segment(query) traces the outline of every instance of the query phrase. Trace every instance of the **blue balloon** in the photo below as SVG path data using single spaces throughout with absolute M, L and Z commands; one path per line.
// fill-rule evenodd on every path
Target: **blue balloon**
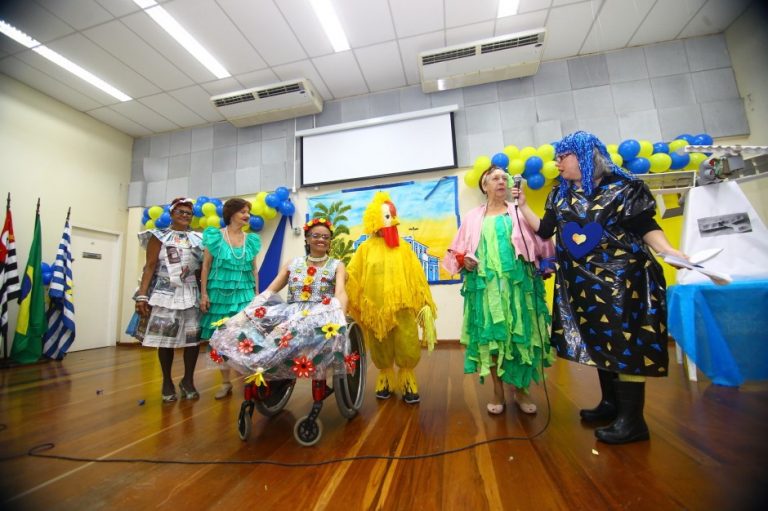
M 264 226 L 264 221 L 262 217 L 257 215 L 252 215 L 249 220 L 249 225 L 251 230 L 255 232 L 259 232 Z
M 210 198 L 209 201 L 210 202 L 214 203 L 217 207 L 222 206 L 223 204 L 221 200 L 217 198 Z
M 202 209 L 202 204 L 198 203 L 193 206 L 193 215 L 196 217 L 200 218 L 204 216 Z
M 52 272 L 52 270 L 51 266 L 47 263 L 43 261 L 42 260 L 40 264 L 41 268 L 41 272 L 44 273 L 48 272 Z
M 220 218 L 220 226 L 221 228 L 225 228 L 227 225 L 224 219 L 222 218 Z
M 265 203 L 269 206 L 275 209 L 279 207 L 282 201 L 281 201 L 275 193 L 271 193 L 267 195 L 265 199 Z
M 508 168 L 509 162 L 509 158 L 506 154 L 502 153 L 497 153 L 492 157 L 491 162 L 493 166 L 501 168 L 505 170 Z
M 543 187 L 545 183 L 545 178 L 540 172 L 536 172 L 531 174 L 530 176 L 526 178 L 526 182 L 528 187 L 533 190 L 537 190 Z
M 684 168 L 690 161 L 690 156 L 688 153 L 684 153 L 680 154 L 676 152 L 672 152 L 670 155 L 672 161 L 670 167 L 671 170 L 678 170 Z
M 290 194 L 289 190 L 285 187 L 277 187 L 274 192 L 281 201 L 285 201 L 289 198 Z
M 543 166 L 543 162 L 541 158 L 537 156 L 531 156 L 526 160 L 525 165 L 525 172 L 532 173 L 536 173 L 540 171 Z
M 289 200 L 285 200 L 280 204 L 279 209 L 282 215 L 292 217 L 295 212 L 295 205 Z
M 669 154 L 669 146 L 667 143 L 663 142 L 658 142 L 654 144 L 653 145 L 653 154 L 661 153 L 668 154 Z
M 168 228 L 171 224 L 171 218 L 170 213 L 165 212 L 155 220 L 155 227 L 161 229 Z
M 689 134 L 682 134 L 676 137 L 676 139 L 686 140 L 690 146 L 694 144 L 695 137 L 693 135 Z
M 629 139 L 624 141 L 620 144 L 618 148 L 618 153 L 623 157 L 624 161 L 631 160 L 637 157 L 639 153 L 641 148 L 639 142 L 633 139 Z
M 709 134 L 703 133 L 702 134 L 696 135 L 694 139 L 693 145 L 712 145 L 713 143 L 713 139 Z
M 196 203 L 201 205 L 206 203 L 210 201 L 211 200 L 209 197 L 205 196 L 199 196 L 196 201 Z
M 170 216 L 170 204 L 169 204 L 162 205 L 162 207 L 164 212 L 169 214 Z
M 223 205 L 221 204 L 217 204 L 216 207 L 216 212 L 217 214 L 220 218 L 223 217 Z
M 646 158 L 641 157 L 639 158 L 635 158 L 624 162 L 624 166 L 634 174 L 644 174 L 649 172 L 650 168 L 650 161 Z
M 148 214 L 144 214 L 143 216 L 142 214 L 141 224 L 143 225 L 147 223 L 150 219 L 150 218 Z
M 46 287 L 47 286 L 52 282 L 53 273 L 49 271 L 47 272 L 42 272 L 42 277 L 43 283 Z

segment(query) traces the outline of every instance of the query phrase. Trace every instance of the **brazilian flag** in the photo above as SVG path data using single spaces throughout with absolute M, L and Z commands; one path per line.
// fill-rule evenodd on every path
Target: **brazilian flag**
M 41 271 L 41 230 L 39 212 L 36 216 L 34 235 L 21 286 L 21 294 L 19 298 L 19 309 L 15 334 L 11 351 L 11 358 L 18 363 L 25 364 L 37 362 L 40 358 L 42 353 L 42 340 L 47 328 L 47 324 L 45 312 L 45 293 Z

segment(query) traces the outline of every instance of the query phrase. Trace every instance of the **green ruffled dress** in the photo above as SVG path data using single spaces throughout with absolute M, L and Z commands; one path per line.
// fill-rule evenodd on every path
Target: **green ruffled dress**
M 542 279 L 536 275 L 533 264 L 517 258 L 514 247 L 511 242 L 512 220 L 507 214 L 483 218 L 481 238 L 475 254 L 479 262 L 476 271 L 464 272 L 464 284 L 461 292 L 464 297 L 464 320 L 460 342 L 466 347 L 464 373 L 479 373 L 482 382 L 494 364 L 492 357 L 497 356 L 498 367 L 497 372 L 502 381 L 521 389 L 527 389 L 532 381 L 541 381 L 542 357 L 547 368 L 555 359 L 549 343 L 549 327 L 551 320 L 545 301 L 545 292 Z
M 207 291 L 210 302 L 210 309 L 203 317 L 201 321 L 201 339 L 208 340 L 215 329 L 211 324 L 225 317 L 230 317 L 244 309 L 255 296 L 255 285 L 253 273 L 253 261 L 261 247 L 260 237 L 254 233 L 247 233 L 243 247 L 231 248 L 224 238 L 220 229 L 208 226 L 203 233 L 203 244 L 213 257 L 211 268 L 208 276 Z

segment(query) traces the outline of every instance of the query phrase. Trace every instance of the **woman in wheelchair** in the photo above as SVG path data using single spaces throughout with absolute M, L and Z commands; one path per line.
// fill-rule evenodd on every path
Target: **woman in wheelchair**
M 286 403 L 297 378 L 311 378 L 314 407 L 307 420 L 297 422 L 295 432 L 303 426 L 314 430 L 319 429 L 316 419 L 323 400 L 335 391 L 326 384 L 326 370 L 332 368 L 337 385 L 340 377 L 359 374 L 358 362 L 364 354 L 355 342 L 350 343 L 346 321 L 347 296 L 345 290 L 346 271 L 343 262 L 328 256 L 333 234 L 333 226 L 327 219 L 311 219 L 304 227 L 307 256 L 295 258 L 282 268 L 274 281 L 241 312 L 223 322 L 211 338 L 212 358 L 246 375 L 245 399 L 239 422 L 240 435 L 244 440 L 250 429 L 250 419 L 254 404 L 261 413 L 269 416 L 278 413 Z M 346 398 L 336 397 L 343 415 L 350 418 L 356 414 L 359 404 L 350 403 L 348 386 L 343 379 Z M 311 446 L 320 437 L 311 434 L 303 436 L 304 440 L 311 436 L 312 442 L 303 442 L 300 430 L 296 434 L 298 441 Z M 288 285 L 287 304 L 277 293 Z

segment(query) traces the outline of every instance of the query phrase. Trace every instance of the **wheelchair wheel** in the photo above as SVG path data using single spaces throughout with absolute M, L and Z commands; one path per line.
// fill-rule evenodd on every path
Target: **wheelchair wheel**
M 246 400 L 241 405 L 240 411 L 239 413 L 237 426 L 240 439 L 246 441 L 250 435 L 252 428 L 253 402 Z
M 297 421 L 294 427 L 294 437 L 298 443 L 304 446 L 313 446 L 319 441 L 322 435 L 322 423 L 319 419 L 311 420 L 308 416 L 304 416 Z
M 351 374 L 345 371 L 343 374 L 338 374 L 334 375 L 334 385 L 336 393 L 336 399 L 337 405 L 342 416 L 348 419 L 354 418 L 362 406 L 365 393 L 366 373 L 367 368 L 365 348 L 363 340 L 362 330 L 356 323 L 351 322 L 348 327 L 348 333 L 350 344 L 350 353 L 357 353 L 360 357 L 356 365 L 355 371 Z
M 270 392 L 268 396 L 263 396 L 264 392 L 263 387 L 259 387 L 257 391 L 259 394 L 259 399 L 255 402 L 255 406 L 259 413 L 267 417 L 271 417 L 277 415 L 284 408 L 291 396 L 296 382 L 296 379 L 287 379 L 285 380 L 274 380 L 269 382 L 269 388 Z

